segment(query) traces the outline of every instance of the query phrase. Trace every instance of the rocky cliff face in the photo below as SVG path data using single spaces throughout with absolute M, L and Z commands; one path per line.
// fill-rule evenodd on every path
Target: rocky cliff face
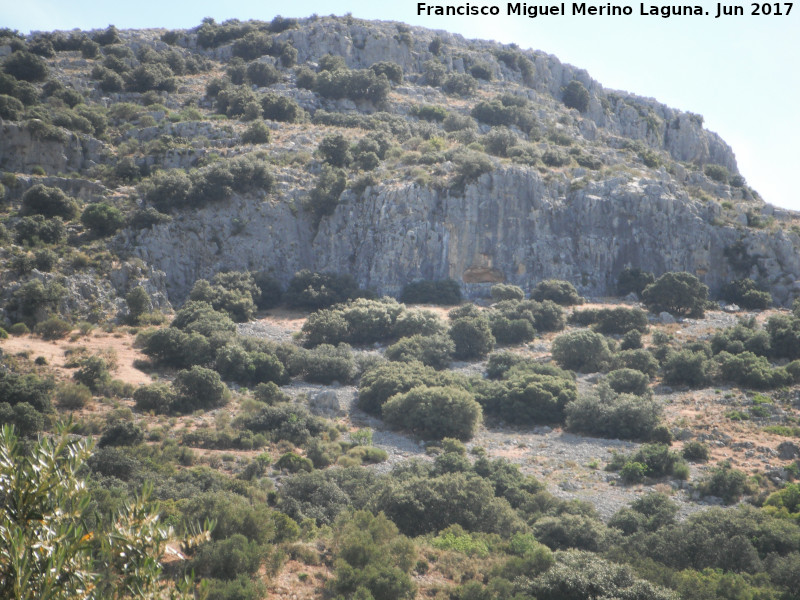
M 471 295 L 486 293 L 482 283 L 509 282 L 530 290 L 540 279 L 557 278 L 574 282 L 582 293 L 595 297 L 613 293 L 617 275 L 624 267 L 637 267 L 657 273 L 682 269 L 696 274 L 716 292 L 731 279 L 748 276 L 768 283 L 778 302 L 787 302 L 792 292 L 799 292 L 800 262 L 798 235 L 722 224 L 723 210 L 718 203 L 692 200 L 671 180 L 636 179 L 620 176 L 572 190 L 566 177 L 547 181 L 530 169 L 512 167 L 494 170 L 458 196 L 413 184 L 369 187 L 361 197 L 347 193 L 334 213 L 314 231 L 309 221 L 295 216 L 285 203 L 256 203 L 240 198 L 151 229 L 125 241 L 143 260 L 168 273 L 168 287 L 173 298 L 183 299 L 196 278 L 207 278 L 219 270 L 270 269 L 285 282 L 298 269 L 353 273 L 360 284 L 395 296 L 411 280 L 451 278 L 464 282 Z

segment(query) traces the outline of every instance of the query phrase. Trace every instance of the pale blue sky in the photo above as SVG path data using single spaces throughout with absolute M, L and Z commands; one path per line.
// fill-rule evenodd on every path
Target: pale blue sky
M 121 28 L 151 27 L 186 28 L 197 26 L 206 15 L 221 21 L 229 18 L 269 20 L 278 13 L 286 17 L 351 13 L 358 18 L 392 20 L 455 32 L 470 38 L 491 39 L 548 52 L 571 64 L 585 69 L 604 86 L 653 97 L 669 105 L 704 115 L 707 128 L 720 134 L 734 149 L 743 176 L 768 202 L 800 211 L 800 191 L 797 181 L 800 170 L 800 113 L 797 106 L 800 95 L 800 3 L 796 3 L 789 16 L 752 16 L 750 2 L 741 3 L 745 16 L 714 18 L 717 3 L 701 3 L 710 16 L 639 17 L 639 2 L 621 2 L 633 7 L 633 17 L 571 16 L 529 18 L 505 15 L 507 2 L 469 2 L 473 5 L 497 5 L 502 15 L 495 17 L 436 17 L 416 16 L 417 2 L 406 0 L 395 2 L 297 0 L 284 3 L 264 0 L 132 1 L 113 3 L 95 0 L 0 0 L 0 24 L 22 31 L 104 27 L 112 23 Z

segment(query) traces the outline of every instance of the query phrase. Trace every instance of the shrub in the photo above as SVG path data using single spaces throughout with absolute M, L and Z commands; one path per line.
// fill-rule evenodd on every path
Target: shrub
M 242 135 L 242 142 L 246 144 L 266 144 L 270 142 L 271 135 L 270 130 L 263 121 L 254 121 Z
M 253 84 L 259 87 L 265 87 L 278 82 L 281 78 L 280 72 L 273 66 L 265 62 L 255 61 L 247 64 L 246 75 L 248 80 Z
M 484 317 L 467 317 L 455 319 L 451 324 L 448 334 L 454 343 L 453 357 L 460 360 L 476 359 L 484 357 L 493 349 L 495 342 L 488 320 Z
M 470 96 L 474 93 L 477 87 L 477 83 L 473 77 L 467 74 L 455 73 L 445 76 L 441 85 L 444 92 L 448 94 L 461 96 L 465 97 Z
M 708 296 L 708 288 L 693 275 L 686 272 L 667 272 L 642 291 L 642 300 L 651 312 L 658 313 L 665 311 L 675 316 L 685 316 L 702 319 Z
M 195 410 L 216 408 L 227 403 L 230 394 L 227 388 L 220 378 L 219 374 L 211 370 L 198 366 L 194 366 L 190 369 L 181 371 L 177 374 L 173 384 L 175 392 L 175 398 L 172 409 L 182 412 L 191 412 Z
M 312 438 L 317 437 L 326 430 L 326 424 L 322 419 L 309 415 L 306 410 L 296 405 L 284 403 L 265 407 L 258 413 L 244 420 L 245 428 L 256 433 L 269 433 L 275 441 L 286 440 L 298 446 L 307 444 Z
M 16 121 L 20 119 L 24 110 L 24 105 L 17 99 L 11 96 L 3 94 L 0 94 L 0 118 L 7 120 Z
M 396 84 L 402 83 L 403 77 L 403 71 L 401 66 L 396 63 L 387 61 L 380 61 L 371 65 L 370 68 L 376 75 L 385 75 L 388 80 Z
M 236 328 L 235 324 L 226 313 L 215 310 L 209 303 L 201 301 L 189 301 L 177 312 L 171 324 L 171 328 L 176 328 L 186 333 L 198 333 L 203 336 L 208 337 L 217 332 L 234 332 Z
M 8 57 L 3 64 L 3 71 L 21 81 L 33 82 L 42 81 L 46 79 L 48 75 L 48 69 L 46 63 L 38 56 L 30 52 L 23 50 L 17 50 Z
M 57 216 L 69 220 L 78 215 L 78 206 L 74 199 L 70 198 L 60 189 L 45 186 L 41 184 L 36 184 L 25 192 L 22 197 L 22 210 L 23 214 L 38 214 L 47 217 L 53 217 Z
M 431 368 L 416 362 L 389 362 L 370 369 L 362 376 L 359 386 L 358 406 L 364 411 L 371 414 L 380 414 L 381 408 L 392 396 L 403 393 L 420 386 L 441 386 L 458 385 L 460 379 L 457 375 L 447 372 L 440 373 Z
M 597 321 L 596 328 L 600 333 L 607 334 L 624 334 L 630 331 L 646 332 L 648 328 L 648 320 L 645 312 L 637 308 L 630 308 L 620 307 L 612 309 L 602 309 L 597 312 Z
M 742 494 L 753 491 L 751 486 L 748 483 L 746 474 L 739 470 L 731 467 L 730 464 L 721 463 L 721 466 L 711 468 L 710 474 L 702 481 L 698 485 L 698 490 L 704 495 L 711 495 L 719 497 L 723 499 L 725 503 L 730 504 L 738 500 Z
M 792 379 L 785 369 L 773 369 L 765 357 L 756 355 L 746 351 L 735 355 L 723 352 L 714 358 L 719 372 L 718 376 L 721 381 L 730 382 L 757 389 L 768 389 L 789 384 Z
M 359 296 L 361 293 L 352 276 L 344 274 L 320 273 L 303 270 L 295 274 L 290 281 L 284 296 L 287 306 L 294 308 L 301 308 L 314 310 L 331 306 Z
M 642 291 L 649 285 L 655 281 L 654 275 L 650 272 L 643 271 L 638 268 L 626 268 L 618 274 L 617 285 L 617 291 L 619 295 L 624 296 L 634 292 L 637 296 L 641 296 Z
M 322 344 L 306 353 L 303 363 L 304 379 L 310 382 L 329 384 L 334 382 L 347 383 L 352 380 L 356 372 L 356 363 L 350 348 L 346 343 L 335 347 L 329 344 Z
M 722 183 L 727 183 L 730 177 L 730 173 L 727 168 L 721 165 L 713 164 L 707 164 L 704 168 L 704 173 L 709 177 L 715 181 Z
M 569 374 L 549 365 L 520 361 L 504 373 L 502 381 L 479 381 L 474 384 L 477 399 L 483 407 L 486 414 L 497 416 L 510 423 L 526 424 L 539 423 L 563 423 L 565 407 L 577 399 L 577 390 L 574 380 Z M 490 375 L 502 369 L 499 363 L 514 360 L 507 354 L 494 355 L 487 370 Z
M 490 292 L 492 299 L 498 302 L 506 300 L 516 300 L 520 301 L 524 299 L 524 291 L 518 286 L 506 284 L 496 284 L 491 287 Z
M 109 425 L 106 429 L 98 442 L 98 447 L 102 448 L 110 446 L 128 446 L 140 444 L 144 439 L 144 434 L 141 428 L 129 421 L 118 421 Z
M 549 516 L 538 520 L 535 524 L 533 530 L 537 540 L 554 550 L 570 548 L 577 548 L 594 552 L 600 551 L 605 546 L 605 528 L 602 523 L 597 520 L 585 515 L 562 514 L 558 516 Z
M 649 439 L 660 420 L 662 409 L 659 403 L 648 396 L 637 396 L 630 394 L 618 394 L 605 384 L 599 384 L 592 393 L 581 397 L 565 407 L 567 427 L 572 430 L 607 437 L 625 439 Z
M 36 324 L 33 330 L 44 338 L 42 339 L 51 340 L 60 339 L 69 334 L 73 327 L 70 323 L 56 316 L 52 316 Z
M 287 471 L 290 473 L 296 473 L 302 471 L 311 472 L 314 468 L 311 460 L 300 456 L 292 452 L 288 452 L 284 454 L 276 461 L 275 466 L 279 469 Z
M 471 151 L 467 151 L 454 156 L 453 161 L 456 166 L 455 173 L 455 177 L 452 184 L 452 189 L 456 192 L 463 193 L 467 184 L 477 181 L 482 175 L 490 172 L 494 169 L 494 165 L 489 157 L 482 153 Z
M 346 174 L 344 170 L 332 167 L 326 164 L 323 168 L 314 187 L 311 191 L 305 203 L 306 208 L 311 212 L 318 224 L 322 217 L 332 215 L 338 205 L 341 194 L 345 191 L 347 184 Z
M 171 409 L 175 397 L 174 393 L 169 386 L 159 383 L 142 386 L 136 389 L 133 395 L 133 399 L 137 410 L 148 412 L 152 411 L 158 414 L 168 413 Z
M 708 382 L 708 376 L 709 362 L 707 356 L 702 352 L 697 352 L 687 349 L 676 352 L 670 352 L 667 356 L 666 360 L 663 366 L 663 382 L 669 385 L 686 385 L 692 387 L 700 387 Z
M 578 371 L 587 372 L 605 371 L 612 363 L 612 354 L 605 337 L 595 332 L 583 330 L 577 330 L 560 335 L 554 339 L 551 348 L 552 357 L 561 367 Z
M 347 139 L 341 134 L 329 134 L 322 139 L 317 149 L 317 151 L 325 162 L 334 167 L 345 167 L 351 162 L 350 145 Z
M 81 360 L 79 369 L 74 373 L 73 378 L 78 382 L 86 386 L 94 392 L 101 391 L 111 380 L 108 364 L 104 358 L 94 355 Z
M 695 440 L 685 443 L 682 452 L 682 456 L 687 460 L 695 462 L 706 462 L 709 458 L 709 450 L 706 444 Z
M 451 357 L 455 350 L 455 345 L 450 337 L 440 334 L 430 336 L 416 335 L 403 338 L 396 343 L 388 347 L 385 354 L 386 358 L 391 361 L 401 361 L 406 362 L 417 361 L 436 369 L 443 369 L 450 365 Z
M 797 316 L 781 315 L 774 315 L 768 319 L 765 327 L 770 337 L 770 341 L 771 355 L 776 358 L 785 358 L 792 360 L 800 358 L 800 320 Z
M 533 340 L 536 332 L 534 327 L 528 319 L 509 319 L 503 316 L 490 313 L 489 317 L 492 334 L 497 342 L 503 344 L 519 344 Z
M 264 118 L 276 121 L 292 123 L 301 121 L 304 113 L 303 110 L 293 99 L 275 94 L 266 94 L 261 99 L 261 105 Z
M 462 297 L 460 286 L 457 282 L 451 279 L 443 280 L 426 280 L 418 281 L 406 284 L 403 289 L 400 296 L 400 301 L 409 304 L 422 304 L 455 305 L 460 304 Z
M 487 81 L 491 81 L 492 77 L 492 68 L 488 63 L 484 62 L 477 62 L 470 67 L 469 71 L 471 76 L 477 79 L 481 79 Z
M 441 387 L 431 387 L 419 386 L 405 393 L 394 396 L 385 403 L 382 410 L 384 420 L 390 427 L 406 429 L 425 439 L 441 439 L 445 437 L 452 437 L 463 440 L 469 439 L 474 435 L 481 420 L 481 408 L 472 395 L 464 390 L 453 386 Z
M 88 387 L 79 383 L 66 383 L 59 387 L 56 393 L 56 403 L 60 408 L 70 410 L 78 410 L 86 406 L 92 397 L 91 392 Z
M 549 300 L 563 306 L 577 305 L 583 303 L 584 299 L 580 297 L 577 291 L 571 283 L 561 280 L 546 280 L 538 283 L 531 293 L 531 298 L 538 301 Z
M 97 236 L 104 237 L 114 233 L 125 225 L 125 218 L 122 212 L 117 208 L 103 202 L 99 202 L 88 206 L 83 212 L 81 216 L 81 222 Z
M 563 90 L 563 103 L 569 108 L 573 108 L 581 112 L 585 112 L 588 108 L 590 96 L 589 92 L 582 83 L 576 80 L 572 80 Z
M 643 396 L 649 392 L 649 377 L 641 371 L 627 368 L 610 371 L 606 377 L 606 381 L 613 390 L 618 393 L 628 393 Z
M 731 282 L 725 286 L 722 293 L 723 299 L 728 302 L 736 304 L 743 308 L 752 310 L 768 308 L 772 302 L 771 294 L 767 291 L 762 289 L 751 279 L 740 279 Z

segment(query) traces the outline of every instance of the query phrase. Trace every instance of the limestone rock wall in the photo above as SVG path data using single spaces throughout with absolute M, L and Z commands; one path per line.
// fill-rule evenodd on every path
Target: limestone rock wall
M 451 277 L 466 284 L 506 281 L 530 290 L 540 279 L 557 278 L 573 281 L 581 292 L 592 297 L 613 294 L 618 273 L 625 267 L 638 267 L 659 274 L 672 270 L 692 271 L 715 292 L 733 278 L 750 276 L 769 285 L 778 302 L 786 302 L 800 280 L 800 239 L 797 235 L 721 224 L 720 205 L 692 200 L 673 181 L 634 180 L 621 176 L 571 191 L 566 178 L 543 179 L 535 170 L 509 166 L 484 175 L 460 197 L 414 184 L 368 188 L 360 198 L 347 191 L 333 215 L 322 220 L 316 232 L 301 211 L 295 214 L 287 202 L 255 202 L 242 198 L 180 216 L 168 224 L 132 234 L 122 242 L 135 248 L 134 253 L 167 275 L 166 285 L 173 300 L 183 300 L 197 278 L 208 278 L 222 269 L 270 270 L 285 282 L 299 269 L 352 273 L 360 284 L 383 294 L 397 294 L 409 280 Z M 725 253 L 735 243 L 754 261 L 749 272 L 735 271 Z

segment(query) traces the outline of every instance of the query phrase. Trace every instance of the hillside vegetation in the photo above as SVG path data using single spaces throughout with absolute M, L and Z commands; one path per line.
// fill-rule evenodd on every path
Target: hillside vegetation
M 797 216 L 764 203 L 739 172 L 731 148 L 702 126 L 702 117 L 604 87 L 549 55 L 397 24 L 315 16 L 307 19 L 216 23 L 210 19 L 187 31 L 0 32 L 0 425 L 0 576 L 0 596 L 15 598 L 296 598 L 502 600 L 623 598 L 792 599 L 800 588 L 800 320 Z

